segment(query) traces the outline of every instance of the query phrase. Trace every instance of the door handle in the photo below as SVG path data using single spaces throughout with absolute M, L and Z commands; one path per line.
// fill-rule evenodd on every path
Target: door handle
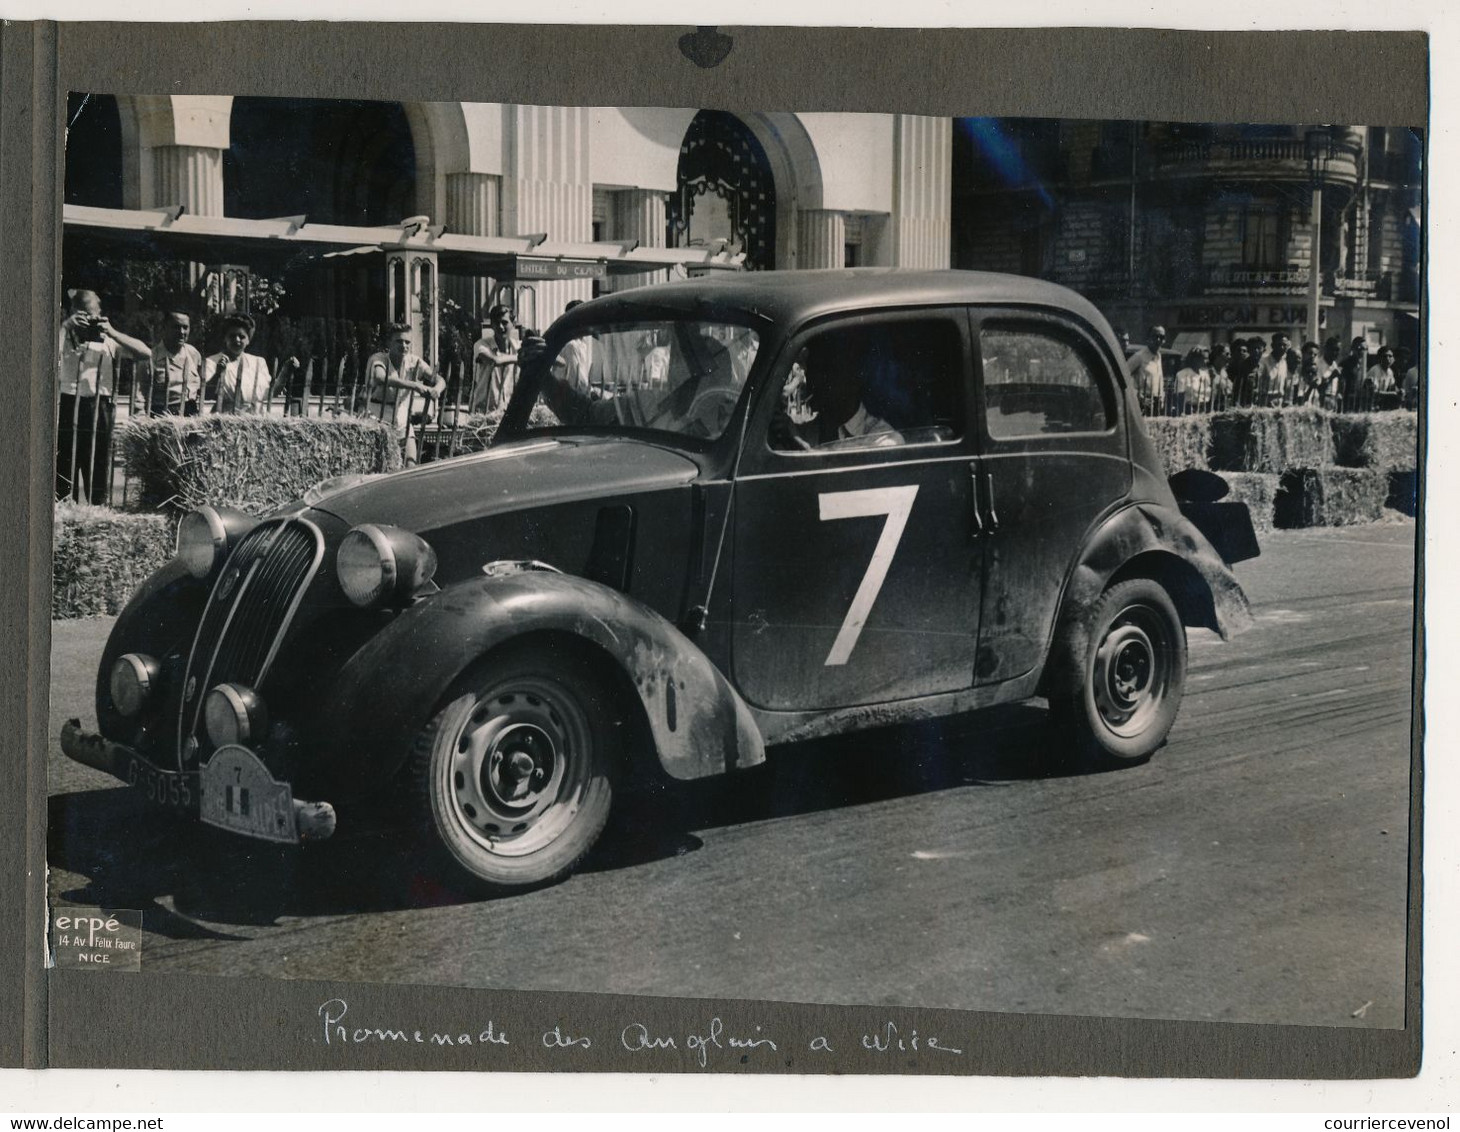
M 997 532 L 1000 525 L 995 506 L 993 477 L 991 472 L 986 470 L 982 472 L 987 498 L 987 507 L 986 528 L 989 533 Z
M 982 474 L 978 465 L 975 461 L 970 467 L 970 476 L 973 493 L 972 507 L 973 529 L 972 537 L 976 539 L 986 533 L 981 510 L 980 480 Z

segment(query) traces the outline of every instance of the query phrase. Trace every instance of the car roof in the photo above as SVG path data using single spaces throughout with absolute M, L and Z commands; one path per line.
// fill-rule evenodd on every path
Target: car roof
M 1069 311 L 1107 334 L 1107 323 L 1097 309 L 1076 292 L 1037 278 L 985 272 L 875 267 L 726 273 L 684 281 L 654 284 L 596 299 L 565 316 L 569 323 L 597 321 L 604 316 L 629 316 L 664 308 L 690 310 L 702 305 L 759 314 L 779 324 L 795 324 L 821 315 L 865 308 L 981 304 L 1035 306 Z

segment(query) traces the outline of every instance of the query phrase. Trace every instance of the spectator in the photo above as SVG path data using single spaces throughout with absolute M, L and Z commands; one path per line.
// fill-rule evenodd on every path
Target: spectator
M 1222 343 L 1218 343 L 1212 347 L 1210 359 L 1211 391 L 1210 410 L 1215 412 L 1224 411 L 1232 405 L 1234 387 L 1230 372 L 1232 361 L 1232 348 Z M 1243 350 L 1245 354 L 1245 344 Z
M 223 349 L 208 358 L 209 386 L 215 396 L 214 409 L 216 413 L 260 412 L 265 409 L 272 390 L 272 379 L 266 362 L 262 357 L 245 353 L 255 328 L 254 320 L 248 315 L 232 314 L 224 317 L 221 324 L 223 332 Z
M 1367 345 L 1364 337 L 1354 337 L 1351 342 L 1349 354 L 1340 365 L 1340 394 L 1343 411 L 1354 411 L 1360 408 L 1362 386 L 1367 367 Z
M 1150 327 L 1147 336 L 1147 344 L 1127 359 L 1127 372 L 1133 380 L 1143 413 L 1148 416 L 1157 415 L 1164 411 L 1164 397 L 1165 387 L 1161 351 L 1166 339 L 1166 329 L 1159 325 Z
M 1271 349 L 1261 356 L 1258 363 L 1254 403 L 1261 406 L 1279 406 L 1290 403 L 1292 382 L 1298 366 L 1290 362 L 1291 351 L 1290 340 L 1286 332 L 1278 331 L 1271 335 Z
M 1339 339 L 1335 336 L 1329 336 L 1323 343 L 1320 366 L 1321 378 L 1321 403 L 1324 408 L 1334 412 L 1341 411 L 1342 406 L 1340 357 L 1341 347 Z
M 171 306 L 164 310 L 161 342 L 150 351 L 151 370 L 146 393 L 150 412 L 155 415 L 177 415 L 192 416 L 199 414 L 202 385 L 203 359 L 198 350 L 188 342 L 191 326 L 190 314 L 179 306 Z
M 88 289 L 71 293 L 71 312 L 61 325 L 58 352 L 58 390 L 57 451 L 55 491 L 58 498 L 79 498 L 98 504 L 105 503 L 109 495 L 114 421 L 114 395 L 118 350 L 134 358 L 147 358 L 150 352 L 146 344 L 113 328 L 103 313 L 98 295 Z
M 1406 409 L 1417 410 L 1423 395 L 1421 373 L 1418 352 L 1415 353 L 1414 364 L 1403 370 L 1402 387 L 1403 404 Z
M 1292 393 L 1289 399 L 1291 404 L 1314 407 L 1322 407 L 1324 378 L 1320 353 L 1320 345 L 1315 341 L 1310 340 L 1305 342 L 1302 348 L 1299 364 L 1291 382 Z
M 515 382 L 520 342 L 514 337 L 512 314 L 506 306 L 499 304 L 491 307 L 482 325 L 482 336 L 473 346 L 474 383 L 471 407 L 472 412 L 491 412 L 505 407 L 510 398 Z
M 1173 413 L 1177 415 L 1209 411 L 1212 391 L 1212 380 L 1208 367 L 1210 352 L 1205 346 L 1197 346 L 1187 352 L 1184 368 L 1176 374 Z
M 366 382 L 371 415 L 391 421 L 405 439 L 404 458 L 407 465 L 417 463 L 417 444 L 413 426 L 426 423 L 432 416 L 432 404 L 445 390 L 445 383 L 423 359 L 409 352 L 411 330 L 407 324 L 392 324 L 386 328 L 386 348 L 372 355 L 366 364 Z
M 1395 351 L 1388 347 L 1381 347 L 1376 362 L 1367 372 L 1363 386 L 1363 398 L 1368 406 L 1376 408 L 1385 406 L 1399 391 L 1399 376 L 1395 370 Z
M 1114 331 L 1116 339 L 1121 350 L 1122 360 L 1128 359 L 1134 351 L 1131 345 L 1129 332 L 1123 327 L 1117 327 Z
M 1231 382 L 1233 403 L 1238 406 L 1251 406 L 1254 394 L 1254 377 L 1256 370 L 1256 358 L 1252 351 L 1248 339 L 1233 338 L 1230 349 L 1232 357 L 1228 370 L 1228 376 Z

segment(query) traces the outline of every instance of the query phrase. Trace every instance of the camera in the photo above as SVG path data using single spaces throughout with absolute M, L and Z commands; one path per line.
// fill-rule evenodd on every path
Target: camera
M 99 342 L 104 337 L 102 328 L 105 318 L 95 315 L 83 314 L 78 316 L 72 321 L 77 341 L 88 343 Z

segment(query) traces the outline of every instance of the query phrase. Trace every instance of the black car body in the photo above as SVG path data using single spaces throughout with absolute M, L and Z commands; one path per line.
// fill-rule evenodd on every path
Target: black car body
M 67 726 L 63 749 L 225 829 L 287 842 L 330 834 L 336 804 L 394 789 L 446 870 L 483 888 L 512 889 L 562 876 L 596 839 L 622 776 L 649 767 L 686 780 L 758 764 L 770 744 L 1045 695 L 1075 748 L 1107 761 L 1144 760 L 1165 740 L 1180 700 L 1188 625 L 1230 634 L 1251 620 L 1245 596 L 1205 529 L 1232 560 L 1257 553 L 1246 511 L 1201 483 L 1179 504 L 1144 431 L 1112 331 L 1091 304 L 1061 287 L 1006 275 L 868 270 L 752 274 L 639 288 L 579 306 L 556 321 L 530 358 L 491 449 L 394 474 L 326 484 L 264 521 L 212 508 L 185 520 L 179 557 L 143 585 L 116 622 L 97 677 L 98 737 Z

